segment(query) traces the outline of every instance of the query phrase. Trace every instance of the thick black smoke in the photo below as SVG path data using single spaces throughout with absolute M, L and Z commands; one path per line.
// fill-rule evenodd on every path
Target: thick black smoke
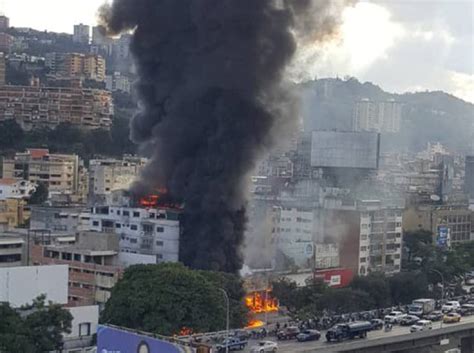
M 275 125 L 286 119 L 297 118 L 288 114 L 294 103 L 283 83 L 285 69 L 293 57 L 297 48 L 296 34 L 303 28 L 311 27 L 307 15 L 314 6 L 323 9 L 331 1 L 289 0 L 115 0 L 111 6 L 105 6 L 100 13 L 102 18 L 111 33 L 133 30 L 131 49 L 135 59 L 138 76 L 137 89 L 140 110 L 132 122 L 132 139 L 153 151 L 151 161 L 135 187 L 135 192 L 143 193 L 158 187 L 167 187 L 170 196 L 184 204 L 180 253 L 181 261 L 194 268 L 237 272 L 242 266 L 241 246 L 245 229 L 246 179 L 262 150 L 271 146 Z M 332 28 L 323 28 L 321 35 L 331 34 Z

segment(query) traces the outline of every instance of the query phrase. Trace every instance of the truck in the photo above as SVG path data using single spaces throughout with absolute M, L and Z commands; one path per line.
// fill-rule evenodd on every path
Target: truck
M 408 312 L 410 315 L 414 315 L 419 317 L 430 314 L 431 313 L 435 310 L 436 305 L 436 301 L 433 299 L 415 299 L 412 303 L 408 308 Z
M 227 340 L 225 340 L 220 344 L 216 346 L 216 349 L 218 353 L 225 353 L 227 346 L 229 351 L 239 350 L 243 350 L 246 346 L 248 342 L 237 337 L 231 337 Z
M 326 340 L 329 342 L 335 341 L 340 342 L 347 339 L 352 339 L 356 337 L 364 338 L 367 337 L 367 332 L 372 331 L 372 324 L 367 321 L 357 321 L 349 323 L 338 324 L 329 329 L 326 334 Z

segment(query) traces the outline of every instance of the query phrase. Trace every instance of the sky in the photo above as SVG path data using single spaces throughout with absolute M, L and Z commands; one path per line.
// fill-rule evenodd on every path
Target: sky
M 474 102 L 474 0 L 363 0 L 343 11 L 343 21 L 338 38 L 305 58 L 304 70 L 308 73 L 307 77 L 313 78 L 317 77 L 352 76 L 362 81 L 370 81 L 381 86 L 386 91 L 397 92 L 435 90 L 443 90 L 470 102 Z M 73 24 L 82 23 L 94 25 L 96 21 L 96 10 L 105 0 L 0 0 L 0 6 L 4 13 L 10 17 L 12 26 L 72 33 Z

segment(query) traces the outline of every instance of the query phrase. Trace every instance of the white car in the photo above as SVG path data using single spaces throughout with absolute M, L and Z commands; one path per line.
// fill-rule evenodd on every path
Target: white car
M 403 318 L 407 316 L 408 315 L 400 311 L 393 311 L 384 317 L 384 322 L 392 324 L 398 324 Z
M 442 312 L 444 313 L 454 311 L 460 308 L 461 306 L 459 302 L 457 301 L 447 301 L 442 307 Z
M 273 352 L 271 353 L 277 352 L 278 348 L 278 344 L 276 342 L 270 341 L 261 341 L 255 346 L 251 347 L 250 352 L 252 353 L 256 353 Z
M 410 332 L 414 332 L 427 331 L 432 329 L 432 322 L 429 320 L 420 320 L 410 327 Z

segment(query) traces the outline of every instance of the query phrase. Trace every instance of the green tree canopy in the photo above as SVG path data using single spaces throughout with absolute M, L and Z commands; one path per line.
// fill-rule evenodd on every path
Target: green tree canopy
M 177 334 L 182 328 L 188 328 L 196 332 L 203 332 L 221 330 L 225 328 L 226 314 L 225 298 L 218 288 L 224 287 L 229 295 L 233 307 L 231 321 L 234 327 L 242 327 L 246 322 L 246 317 L 242 314 L 244 305 L 242 285 L 239 278 L 235 276 L 203 271 L 193 271 L 180 264 L 167 263 L 156 265 L 138 265 L 129 267 L 125 272 L 123 278 L 116 284 L 101 316 L 101 321 L 105 323 L 167 335 Z
M 354 289 L 360 290 L 368 293 L 373 300 L 376 307 L 380 308 L 389 306 L 392 304 L 389 284 L 386 277 L 383 273 L 373 272 L 364 277 L 360 276 L 355 277 L 350 286 Z
M 49 193 L 48 187 L 45 183 L 41 182 L 39 182 L 35 191 L 31 196 L 29 202 L 32 205 L 39 205 L 47 201 Z
M 71 327 L 72 317 L 71 313 L 57 304 L 50 303 L 46 305 L 45 300 L 45 296 L 39 296 L 32 304 L 17 311 L 10 307 L 8 303 L 0 303 L 0 352 L 4 352 L 8 353 L 13 352 L 32 353 L 53 351 L 58 349 L 62 346 L 63 333 L 71 333 Z M 20 315 L 20 311 L 24 312 Z

